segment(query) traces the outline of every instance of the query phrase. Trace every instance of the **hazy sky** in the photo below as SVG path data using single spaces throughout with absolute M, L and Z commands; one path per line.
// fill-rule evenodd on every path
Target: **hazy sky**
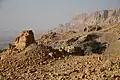
M 120 0 L 2 0 L 4 1 L 0 2 L 0 33 L 2 36 L 5 32 L 9 31 L 14 34 L 16 32 L 11 32 L 14 31 L 19 31 L 25 29 L 42 30 L 40 31 L 50 29 L 55 27 L 59 25 L 58 24 L 64 23 L 70 21 L 75 14 L 83 12 L 90 12 L 103 9 L 118 8 L 120 8 Z

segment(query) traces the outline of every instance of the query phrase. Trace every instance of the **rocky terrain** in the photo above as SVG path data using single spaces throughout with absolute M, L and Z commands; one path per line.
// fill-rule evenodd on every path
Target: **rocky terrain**
M 119 12 L 120 14 L 120 9 L 110 9 L 112 10 L 108 10 L 98 11 L 88 15 L 89 14 L 83 14 L 73 19 L 73 21 L 69 23 L 66 27 L 64 25 L 60 25 L 61 29 L 54 30 L 47 32 L 49 33 L 44 34 L 37 40 L 35 40 L 33 31 L 31 30 L 26 30 L 21 33 L 12 44 L 9 44 L 8 48 L 1 53 L 0 56 L 0 80 L 120 80 L 120 27 L 120 17 Z

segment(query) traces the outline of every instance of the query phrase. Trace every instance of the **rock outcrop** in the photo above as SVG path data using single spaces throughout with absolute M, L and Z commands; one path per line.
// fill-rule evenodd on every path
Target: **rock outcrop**
M 72 55 L 86 55 L 92 53 L 99 53 L 97 54 L 103 53 L 106 48 L 106 45 L 107 43 L 100 42 L 96 39 L 99 39 L 100 35 L 101 34 L 94 33 L 90 33 L 92 34 L 85 34 L 87 35 L 73 37 L 69 39 L 65 40 L 61 40 L 56 43 L 54 43 L 55 46 L 54 47 L 58 49 L 60 50 L 58 51 L 62 51 L 70 54 L 72 53 Z
M 23 31 L 21 35 L 18 37 L 16 39 L 14 43 L 15 44 L 11 44 L 9 43 L 8 48 L 5 52 L 4 50 L 2 57 L 1 55 L 1 59 L 3 59 L 11 55 L 15 55 L 14 54 L 22 52 L 22 51 L 30 45 L 34 43 L 35 43 L 34 34 L 32 30 L 27 30 Z
M 90 26 L 85 27 L 84 31 L 90 32 L 93 31 L 98 31 L 102 29 L 103 28 L 97 25 L 92 25 Z
M 23 49 L 30 45 L 30 44 L 35 43 L 34 34 L 32 30 L 25 30 L 25 32 L 24 30 L 20 36 L 16 38 L 15 43 L 16 44 L 14 44 L 17 49 Z

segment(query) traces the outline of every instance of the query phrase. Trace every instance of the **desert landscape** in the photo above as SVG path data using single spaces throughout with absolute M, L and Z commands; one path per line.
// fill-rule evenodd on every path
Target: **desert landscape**
M 94 12 L 90 14 L 85 13 L 83 14 L 77 15 L 69 22 L 65 24 L 62 24 L 55 28 L 40 36 L 39 39 L 35 39 L 35 33 L 31 30 L 25 30 L 19 35 L 18 36 L 13 43 L 10 43 L 6 49 L 0 51 L 0 80 L 120 80 L 120 8 L 115 8 L 117 9 L 102 10 Z

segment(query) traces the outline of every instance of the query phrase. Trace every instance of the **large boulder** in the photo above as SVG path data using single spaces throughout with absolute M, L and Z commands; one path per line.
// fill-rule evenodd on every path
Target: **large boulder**
M 77 41 L 76 40 L 77 44 L 79 43 L 82 43 L 87 41 L 91 41 L 96 39 L 99 38 L 99 35 L 94 33 L 90 33 L 92 34 L 89 34 L 79 37 Z
M 35 43 L 34 34 L 32 30 L 27 30 L 23 31 L 21 35 L 16 38 L 15 43 L 16 44 L 14 44 L 17 49 L 23 49 L 30 45 L 30 44 Z
M 102 43 L 96 40 L 99 38 L 99 35 L 94 33 L 90 34 L 87 35 L 81 36 L 74 38 L 72 38 L 65 42 L 64 43 L 61 48 L 66 51 L 66 52 L 71 53 L 74 55 L 84 55 L 94 53 L 98 53 L 99 54 L 104 52 L 102 51 L 104 51 L 106 47 L 106 43 Z M 71 42 L 73 43 L 70 43 Z
M 95 34 L 88 34 L 90 35 L 83 36 L 79 38 L 76 42 L 75 41 L 73 45 L 74 47 L 74 52 L 76 52 L 76 49 L 80 48 L 78 49 L 80 50 L 85 54 L 94 53 L 98 53 L 99 54 L 103 52 L 105 50 L 106 46 L 107 43 L 103 43 L 96 40 L 99 38 L 99 35 Z M 77 50 L 77 53 L 81 52 Z

